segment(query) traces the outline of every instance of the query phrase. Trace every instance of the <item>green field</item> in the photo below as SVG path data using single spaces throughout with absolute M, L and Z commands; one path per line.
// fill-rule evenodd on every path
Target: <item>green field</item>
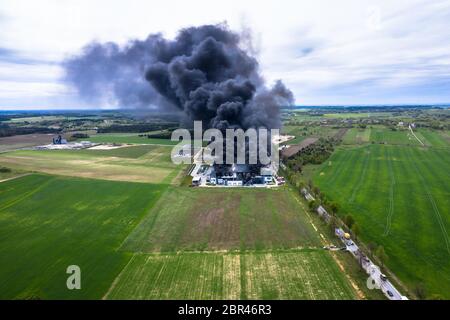
M 347 131 L 343 138 L 343 144 L 351 144 L 349 145 L 356 144 L 361 144 L 368 143 L 370 140 L 371 133 L 371 129 L 366 129 L 352 128 Z
M 159 139 L 155 138 L 139 137 L 139 133 L 110 133 L 106 134 L 99 134 L 93 135 L 86 139 L 79 139 L 82 140 L 88 140 L 92 142 L 99 143 L 116 143 L 137 144 L 147 144 L 170 145 L 175 145 L 179 143 L 176 141 L 172 141 L 169 139 Z
M 24 122 L 35 123 L 45 121 L 65 120 L 71 120 L 80 119 L 76 117 L 58 116 L 36 116 L 34 117 L 25 117 L 13 118 L 7 121 L 3 121 L 6 123 L 17 123 Z
M 0 299 L 24 299 L 29 298 L 54 299 L 100 299 L 116 277 L 130 259 L 131 254 L 116 250 L 128 234 L 148 211 L 167 186 L 48 176 L 44 175 L 30 175 L 20 178 L 0 183 L 0 262 Z M 82 276 L 82 290 L 69 291 L 66 287 L 66 268 L 70 265 L 80 265 Z
M 367 112 L 349 112 L 347 113 L 330 113 L 324 114 L 325 119 L 326 118 L 343 119 L 351 119 L 370 118 L 375 118 L 392 117 L 392 113 L 388 112 L 377 112 L 373 113 Z
M 343 139 L 343 145 L 359 145 L 369 143 L 379 144 L 396 145 L 421 146 L 423 145 L 411 134 L 410 130 L 406 128 L 398 129 L 394 131 L 383 126 L 375 126 L 362 129 L 363 128 L 353 128 L 349 129 Z M 427 129 L 414 129 L 414 132 L 418 139 L 426 146 L 441 148 L 446 148 L 450 147 L 450 138 L 447 132 Z
M 289 299 L 353 299 L 357 297 L 355 290 L 329 253 L 321 248 L 321 241 L 289 189 L 277 191 L 265 190 L 232 190 L 179 188 L 160 185 L 99 180 L 33 174 L 27 176 L 0 183 L 0 259 L 3 263 L 0 267 L 0 299 L 97 299 L 106 297 L 112 299 Z M 66 268 L 70 265 L 79 265 L 82 273 L 82 289 L 70 291 L 66 287 Z M 165 253 L 154 253 L 160 249 Z
M 418 129 L 420 130 L 415 130 L 415 133 L 418 137 L 425 145 L 440 148 L 446 148 L 450 147 L 450 137 L 448 131 L 438 131 L 423 129 Z
M 126 267 L 106 296 L 109 299 L 354 299 L 354 292 L 328 253 L 322 250 L 295 250 L 284 252 L 262 253 L 185 253 L 166 255 L 136 254 Z
M 312 228 L 305 215 L 300 213 L 298 204 L 289 190 L 201 188 L 174 188 L 168 191 L 151 212 L 128 238 L 123 245 L 123 249 L 141 252 L 191 250 L 239 250 L 271 249 L 320 246 L 319 236 Z
M 376 129 L 372 131 L 371 137 L 379 137 L 383 135 L 382 139 L 398 145 L 367 145 L 362 147 L 342 148 L 333 154 L 329 160 L 315 170 L 314 181 L 326 195 L 340 203 L 342 207 L 342 214 L 351 213 L 362 229 L 361 236 L 366 243 L 371 242 L 383 245 L 389 257 L 388 267 L 404 282 L 412 288 L 423 282 L 429 295 L 438 294 L 450 299 L 450 244 L 449 240 L 450 226 L 450 192 L 449 188 L 450 170 L 450 148 L 426 148 L 403 145 L 409 141 L 404 132 L 382 132 Z M 426 141 L 434 141 L 430 138 Z
M 295 139 L 289 140 L 286 144 L 288 145 L 297 144 L 301 142 L 307 138 L 314 137 L 330 137 L 334 135 L 338 130 L 330 127 L 315 127 L 293 126 L 284 126 L 282 132 L 283 134 L 295 136 Z
M 81 299 L 117 298 L 138 299 L 208 299 L 212 298 L 275 299 L 353 299 L 362 297 L 342 265 L 346 257 L 344 252 L 338 265 L 338 257 L 321 248 L 327 242 L 313 224 L 304 207 L 291 189 L 209 188 L 192 188 L 176 186 L 176 178 L 184 168 L 171 163 L 170 156 L 171 147 L 160 145 L 138 145 L 106 150 L 22 150 L 0 154 L 0 164 L 25 172 L 36 171 L 48 174 L 33 174 L 0 183 L 0 261 L 11 261 L 0 266 L 0 298 Z M 82 267 L 82 291 L 71 291 L 66 288 L 66 267 L 73 264 Z M 159 183 L 155 184 L 123 182 L 119 180 Z M 358 287 L 364 285 L 358 275 Z
M 121 181 L 148 182 L 153 183 L 171 183 L 177 176 L 180 172 L 183 166 L 174 165 L 171 160 L 170 155 L 171 148 L 166 146 L 130 146 L 117 149 L 105 150 L 88 150 L 23 150 L 4 153 L 0 154 L 0 166 L 5 166 L 16 169 L 40 172 L 51 174 Z
M 83 155 L 103 157 L 110 157 L 129 158 L 136 159 L 143 156 L 148 153 L 157 150 L 169 150 L 155 145 L 132 145 L 130 146 L 121 147 L 113 149 L 95 149 L 95 148 L 76 150 L 45 150 L 56 155 L 61 154 L 65 154 L 75 156 L 79 155 Z
M 131 261 L 116 280 L 105 297 L 109 299 L 355 299 L 357 295 L 346 277 L 328 252 L 323 250 L 318 231 L 314 230 L 305 212 L 289 189 L 274 190 L 260 189 L 187 188 L 171 187 L 123 243 L 120 249 L 127 252 L 136 252 Z
M 388 128 L 384 127 L 375 127 L 371 129 L 370 140 L 375 143 L 389 144 L 394 145 L 402 145 L 421 146 L 420 142 L 412 135 L 408 129 L 402 129 L 394 131 Z

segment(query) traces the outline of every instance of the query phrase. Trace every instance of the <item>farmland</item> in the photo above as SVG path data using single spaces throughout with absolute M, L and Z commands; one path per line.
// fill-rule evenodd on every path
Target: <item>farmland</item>
M 347 113 L 328 113 L 324 114 L 325 119 L 326 118 L 343 119 L 354 119 L 365 118 L 369 118 L 373 117 L 378 118 L 392 117 L 392 113 L 388 112 L 378 112 L 374 113 L 368 112 L 367 113 L 363 112 L 359 113 L 353 112 L 349 112 Z
M 7 137 L 0 137 L 0 152 L 11 151 L 11 150 L 34 146 L 43 144 L 47 144 L 51 142 L 53 135 L 49 134 L 26 134 L 24 135 L 19 135 Z
M 371 133 L 371 129 L 350 128 L 352 129 L 348 130 L 343 139 L 343 144 L 351 144 L 349 145 L 356 144 L 361 144 L 368 143 L 370 140 Z
M 130 259 L 130 254 L 116 250 L 127 235 L 156 201 L 167 186 L 135 183 L 119 182 L 61 177 L 35 174 L 0 183 L 0 259 L 2 263 L 0 267 L 0 299 L 26 298 L 55 299 L 100 299 L 117 275 Z M 65 286 L 67 277 L 66 267 L 73 264 L 80 266 L 84 280 L 82 290 L 69 291 Z
M 324 245 L 341 245 L 330 227 L 309 211 L 306 203 L 300 200 L 297 184 L 276 188 L 191 188 L 179 185 L 184 167 L 173 164 L 170 158 L 171 146 L 177 143 L 166 139 L 139 137 L 139 133 L 93 133 L 83 130 L 98 127 L 106 131 L 111 122 L 120 130 L 133 124 L 133 120 L 115 116 L 105 122 L 86 118 L 79 124 L 55 118 L 43 119 L 67 125 L 67 129 L 88 133 L 90 141 L 118 145 L 76 150 L 10 150 L 39 143 L 53 135 L 33 135 L 7 137 L 0 153 L 0 168 L 7 167 L 0 175 L 0 180 L 19 177 L 8 181 L 0 181 L 0 260 L 10 262 L 0 265 L 0 298 L 87 299 L 380 299 L 381 294 L 365 287 L 367 276 L 348 252 L 323 250 Z M 447 298 L 450 291 L 449 246 L 449 175 L 450 137 L 448 131 L 422 126 L 414 130 L 415 136 L 404 126 L 396 125 L 403 117 L 393 113 L 341 113 L 309 111 L 295 114 L 292 121 L 282 129 L 284 133 L 297 136 L 287 144 L 295 144 L 312 137 L 328 140 L 338 132 L 344 133 L 342 144 L 335 143 L 325 159 L 313 165 L 301 163 L 294 176 L 303 178 L 303 185 L 309 187 L 309 178 L 329 200 L 338 203 L 341 218 L 350 213 L 361 229 L 358 243 L 383 245 L 388 256 L 387 267 L 413 291 L 416 285 L 424 285 L 428 296 L 435 294 Z M 65 285 L 67 265 L 80 265 L 82 272 L 82 291 L 68 291 Z M 441 114 L 426 113 L 435 118 L 437 128 L 443 125 Z M 148 132 L 168 132 L 168 122 L 163 129 Z M 141 126 L 159 127 L 157 122 Z M 420 117 L 411 111 L 409 117 Z
M 158 255 L 146 254 L 136 254 L 126 267 L 106 296 L 109 299 L 354 299 L 354 293 L 343 275 L 328 253 L 321 250 L 293 250 L 282 252 L 260 253 L 187 253 Z
M 338 130 L 333 128 L 325 127 L 318 127 L 296 126 L 285 126 L 283 129 L 283 133 L 289 135 L 295 136 L 295 139 L 289 140 L 286 144 L 288 145 L 297 144 L 309 137 L 318 137 L 316 138 L 325 137 L 330 137 L 334 135 Z
M 316 246 L 320 244 L 318 235 L 306 220 L 306 216 L 298 213 L 299 207 L 289 190 L 245 189 L 228 189 L 200 188 L 196 189 L 180 188 L 171 188 L 164 196 L 150 213 L 127 239 L 124 244 L 123 249 L 141 252 L 191 250 L 239 250 L 272 249 Z
M 421 146 L 420 142 L 411 134 L 409 130 L 406 129 L 393 131 L 387 128 L 383 127 L 375 127 L 371 129 L 370 140 L 376 143 L 380 143 L 392 145 L 402 145 Z
M 374 127 L 362 128 L 353 128 L 349 129 L 343 139 L 343 145 L 359 145 L 368 143 L 394 145 L 413 146 L 423 146 L 410 132 L 408 128 L 399 129 L 394 131 L 383 126 L 372 126 Z M 428 147 L 445 148 L 450 147 L 450 138 L 446 132 L 426 129 L 414 130 L 414 133 L 423 144 Z
M 86 140 L 97 143 L 116 143 L 139 144 L 147 144 L 170 145 L 175 145 L 179 142 L 175 141 L 171 141 L 170 139 L 165 139 L 149 138 L 145 136 L 139 136 L 139 133 L 114 133 L 108 134 L 97 134 L 90 137 Z
M 210 190 L 210 194 L 198 189 L 149 184 L 122 182 L 33 174 L 0 184 L 0 260 L 15 262 L 0 266 L 0 277 L 7 280 L 0 283 L 0 298 L 79 299 L 117 298 L 136 299 L 226 299 L 230 298 L 259 299 L 354 299 L 356 293 L 329 253 L 323 250 L 319 238 L 288 188 L 280 191 L 261 190 Z M 83 290 L 68 291 L 65 286 L 65 268 L 72 264 L 80 265 L 83 277 Z M 218 212 L 207 200 L 222 206 L 229 200 L 231 205 Z M 179 210 L 185 204 L 187 211 Z M 279 205 L 283 210 L 274 210 Z
M 392 132 L 377 129 L 372 131 L 371 137 L 387 141 L 388 145 L 366 145 L 352 148 L 346 147 L 339 150 L 326 162 L 315 170 L 314 181 L 327 196 L 339 202 L 343 213 L 351 213 L 362 229 L 361 234 L 365 242 L 373 242 L 383 246 L 389 256 L 388 265 L 398 277 L 412 288 L 419 284 L 425 284 L 428 294 L 440 294 L 448 299 L 450 290 L 450 267 L 448 263 L 450 254 L 449 234 L 450 230 L 449 193 L 448 186 L 450 167 L 448 160 L 450 156 L 450 148 L 442 148 L 443 140 L 437 137 L 435 133 L 430 131 L 421 131 L 427 144 L 434 145 L 440 144 L 441 148 L 428 148 L 418 147 L 409 139 L 404 131 Z
M 23 150 L 4 153 L 0 154 L 0 165 L 16 169 L 41 172 L 51 174 L 63 175 L 90 178 L 98 178 L 110 180 L 146 182 L 157 183 L 171 183 L 178 174 L 182 168 L 173 164 L 170 158 L 170 147 L 162 146 L 131 146 L 117 149 L 105 150 L 45 150 L 41 151 L 31 150 Z
M 273 190 L 261 189 L 193 189 L 171 187 L 123 243 L 119 250 L 136 253 L 105 295 L 106 299 L 353 299 L 357 297 L 354 289 L 329 253 L 323 250 L 320 238 L 290 189 Z

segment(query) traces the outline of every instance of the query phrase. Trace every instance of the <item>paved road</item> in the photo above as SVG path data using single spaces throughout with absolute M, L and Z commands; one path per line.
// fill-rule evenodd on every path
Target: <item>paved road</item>
M 345 239 L 343 230 L 339 228 L 336 230 L 336 234 L 346 246 L 347 250 L 360 262 L 363 268 L 366 272 L 373 280 L 375 283 L 375 287 L 380 289 L 388 299 L 393 300 L 406 300 L 407 298 L 402 295 L 394 286 L 388 279 L 382 281 L 382 273 L 379 267 L 376 265 L 360 251 L 358 246 L 350 239 Z M 388 293 L 390 291 L 391 295 Z
M 408 300 L 408 298 L 402 295 L 394 286 L 388 279 L 384 280 L 380 279 L 382 274 L 380 268 L 376 265 L 366 256 L 363 253 L 355 243 L 351 239 L 347 239 L 344 237 L 345 233 L 341 228 L 336 228 L 335 233 L 341 241 L 345 244 L 346 248 L 361 264 L 366 273 L 372 278 L 375 283 L 374 288 L 379 288 L 388 299 L 393 300 Z M 317 213 L 321 216 L 327 221 L 330 217 L 326 210 L 320 205 L 317 209 Z M 315 200 L 313 196 L 310 194 L 306 188 L 302 189 L 302 193 L 306 200 L 311 201 Z M 391 294 L 387 293 L 390 292 Z

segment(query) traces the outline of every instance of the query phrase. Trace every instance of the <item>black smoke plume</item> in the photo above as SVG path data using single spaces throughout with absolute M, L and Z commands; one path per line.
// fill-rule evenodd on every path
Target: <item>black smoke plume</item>
M 279 80 L 271 89 L 266 86 L 260 74 L 257 60 L 242 48 L 239 34 L 229 30 L 225 24 L 218 24 L 182 29 L 174 40 L 165 39 L 161 34 L 151 34 L 144 40 L 134 40 L 122 47 L 114 43 L 92 43 L 85 47 L 80 55 L 74 56 L 65 61 L 66 80 L 76 88 L 80 96 L 91 102 L 105 102 L 123 107 L 148 108 L 157 108 L 164 111 L 181 110 L 191 120 L 202 120 L 204 128 L 216 128 L 222 130 L 228 128 L 266 128 L 271 129 L 281 127 L 279 107 L 293 104 L 293 94 Z

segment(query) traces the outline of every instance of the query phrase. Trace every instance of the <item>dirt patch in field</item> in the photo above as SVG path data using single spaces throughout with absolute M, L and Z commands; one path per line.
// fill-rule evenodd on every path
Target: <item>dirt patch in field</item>
M 187 220 L 187 225 L 181 241 L 185 244 L 194 242 L 200 245 L 204 245 L 211 249 L 221 249 L 238 248 L 239 244 L 239 211 L 240 195 L 232 193 L 232 196 L 221 193 L 215 193 L 208 197 L 199 197 L 190 210 L 190 216 Z
M 208 227 L 217 223 L 221 220 L 223 219 L 224 212 L 224 208 L 213 208 L 213 209 L 203 212 L 198 216 L 198 219 L 200 223 L 199 227 L 202 228 Z
M 364 300 L 365 299 L 365 295 L 355 282 L 348 274 L 345 269 L 343 265 L 337 256 L 333 253 L 331 253 L 331 255 L 335 261 L 342 273 L 345 274 L 346 277 L 360 300 Z
M 110 150 L 115 149 L 122 148 L 130 146 L 131 145 L 107 145 L 101 144 L 87 149 L 90 150 Z
M 286 149 L 285 149 L 281 152 L 281 156 L 284 158 L 290 158 L 299 153 L 300 151 L 313 144 L 318 140 L 318 138 L 312 137 L 311 138 L 307 138 L 300 143 L 298 144 L 292 145 Z

